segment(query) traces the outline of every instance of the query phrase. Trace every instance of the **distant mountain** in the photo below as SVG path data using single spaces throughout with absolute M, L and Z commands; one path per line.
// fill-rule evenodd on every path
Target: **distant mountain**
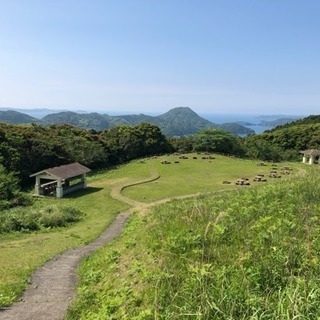
M 282 125 L 283 125 L 296 121 L 296 119 L 290 118 L 282 118 L 278 119 L 269 121 L 265 120 L 261 120 L 260 124 L 261 126 L 272 127 L 276 127 Z
M 222 129 L 222 130 L 233 133 L 234 132 L 236 132 L 237 135 L 243 135 L 254 134 L 255 132 L 255 131 L 244 126 L 235 122 L 231 122 L 233 123 L 226 123 L 217 125 Z
M 128 115 L 114 116 L 110 116 L 110 118 L 112 118 L 118 121 L 131 125 L 135 125 L 143 122 L 150 123 L 158 124 L 159 122 L 157 119 L 157 117 L 150 116 L 143 114 L 134 114 L 132 115 Z
M 108 120 L 102 115 L 98 113 L 79 114 L 79 113 L 67 111 L 68 112 L 61 112 L 47 115 L 41 119 L 46 124 L 70 124 L 77 127 L 85 129 L 93 129 L 98 130 L 109 129 L 110 127 Z
M 48 114 L 60 112 L 64 111 L 68 111 L 66 110 L 59 110 L 55 109 L 39 108 L 28 109 L 14 108 L 0 108 L 1 111 L 8 111 L 10 110 L 26 114 L 30 116 L 35 118 L 40 119 Z M 79 111 L 77 111 L 77 113 L 82 113 Z
M 111 117 L 119 121 L 121 119 L 130 124 L 135 125 L 142 122 L 146 122 L 155 124 L 160 127 L 163 133 L 168 136 L 181 136 L 194 134 L 204 129 L 219 128 L 234 134 L 247 134 L 254 133 L 254 131 L 243 126 L 235 124 L 215 124 L 210 121 L 205 119 L 201 117 L 191 109 L 188 107 L 178 107 L 174 108 L 163 114 L 158 116 L 149 116 L 144 114 L 134 115 L 127 115 Z
M 258 124 L 245 121 L 236 121 L 238 122 L 233 122 L 231 123 L 236 123 L 243 126 L 253 126 L 258 125 Z
M 79 127 L 87 129 L 103 130 L 120 125 L 135 125 L 144 122 L 155 124 L 159 126 L 164 134 L 170 136 L 180 136 L 193 134 L 203 129 L 215 128 L 219 126 L 207 120 L 202 118 L 189 108 L 187 107 L 178 107 L 180 108 L 175 108 L 162 115 L 153 117 L 143 114 L 114 116 L 104 115 L 96 113 L 80 114 L 73 112 L 62 112 L 45 116 L 42 120 L 43 121 L 48 124 L 52 124 L 67 123 Z
M 155 124 L 160 128 L 165 135 L 170 136 L 181 136 L 194 134 L 204 129 L 219 128 L 234 134 L 241 134 L 241 135 L 254 133 L 253 130 L 236 123 L 220 124 L 215 124 L 201 117 L 191 109 L 187 107 L 178 107 L 158 116 L 151 116 L 143 114 L 133 115 L 110 116 L 110 115 L 95 113 L 83 113 L 71 112 L 69 111 L 49 114 L 45 116 L 40 120 L 25 115 L 26 119 L 23 122 L 16 120 L 21 118 L 22 113 L 16 112 L 16 117 L 12 117 L 11 121 L 9 120 L 6 122 L 15 123 L 30 123 L 34 122 L 41 123 L 45 125 L 60 124 L 68 124 L 85 129 L 93 129 L 98 131 L 107 129 L 121 125 L 135 125 L 144 122 Z M 0 115 L 0 121 L 4 120 Z
M 170 110 L 167 112 L 157 117 L 159 122 L 158 125 L 162 130 L 164 134 L 171 136 L 179 136 L 195 134 L 199 131 L 205 129 L 216 128 L 219 126 L 201 117 L 191 109 L 187 107 L 179 107 Z
M 22 124 L 39 123 L 39 119 L 37 119 L 26 114 L 15 111 L 9 110 L 7 111 L 0 111 L 0 121 L 2 122 L 14 124 Z
M 295 120 L 307 117 L 304 115 L 290 115 L 280 114 L 276 114 L 274 115 L 260 115 L 255 118 L 262 120 L 271 121 L 273 121 L 274 120 L 286 118 Z

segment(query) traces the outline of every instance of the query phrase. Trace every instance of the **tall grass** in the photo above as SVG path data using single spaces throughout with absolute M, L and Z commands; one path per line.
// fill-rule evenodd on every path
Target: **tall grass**
M 22 232 L 27 232 L 39 230 L 47 228 L 63 227 L 71 223 L 79 221 L 84 215 L 81 211 L 74 207 L 70 206 L 56 206 L 52 205 L 40 209 L 30 208 L 24 208 L 20 207 L 13 209 L 5 211 L 0 211 L 0 233 L 6 233 L 15 231 Z
M 68 319 L 320 319 L 320 291 L 319 287 L 320 275 L 319 263 L 320 241 L 320 181 L 318 171 L 305 177 L 256 189 L 241 190 L 232 193 L 200 197 L 192 200 L 176 201 L 156 208 L 147 216 L 136 215 L 130 224 L 122 241 L 101 250 L 86 261 L 80 272 L 82 280 L 78 300 L 68 315 Z

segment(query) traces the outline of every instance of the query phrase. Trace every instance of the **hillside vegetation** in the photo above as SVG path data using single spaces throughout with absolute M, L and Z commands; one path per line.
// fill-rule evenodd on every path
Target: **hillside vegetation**
M 320 149 L 320 129 L 319 116 L 313 116 L 302 120 L 297 121 L 289 125 L 281 126 L 273 130 L 257 135 L 250 135 L 245 138 L 240 138 L 218 128 L 201 130 L 196 134 L 184 137 L 173 137 L 169 139 L 163 135 L 160 128 L 154 124 L 142 123 L 134 125 L 121 125 L 104 131 L 87 130 L 69 125 L 52 125 L 48 127 L 37 125 L 12 125 L 0 123 L 0 163 L 8 173 L 15 173 L 23 185 L 30 184 L 29 174 L 48 168 L 73 162 L 79 162 L 93 169 L 103 169 L 138 158 L 151 155 L 178 152 L 212 152 L 260 160 L 277 161 L 283 161 L 287 160 L 300 161 L 301 157 L 300 151 L 307 149 Z M 178 116 L 179 122 L 182 129 L 185 124 Z M 181 116 L 187 111 L 182 109 Z
M 291 123 L 295 121 L 297 119 L 291 118 L 279 118 L 281 119 L 271 120 L 262 120 L 260 121 L 260 125 L 269 127 L 273 128 L 279 126 Z
M 143 123 L 133 127 L 127 126 L 122 126 L 98 133 L 82 129 L 68 125 L 45 127 L 37 125 L 23 126 L 0 124 L 0 163 L 9 172 L 16 172 L 24 185 L 30 184 L 30 180 L 29 175 L 47 168 L 74 162 L 79 162 L 92 169 L 96 169 L 109 167 L 140 157 L 162 153 L 170 152 L 172 149 L 165 137 L 155 125 Z
M 81 284 L 78 290 L 78 300 L 69 313 L 68 319 L 263 319 L 318 319 L 320 315 L 320 290 L 318 286 L 320 275 L 319 271 L 320 227 L 318 195 L 320 191 L 319 169 L 306 176 L 294 180 L 253 189 L 242 190 L 238 192 L 208 195 L 189 200 L 175 201 L 153 209 L 148 215 L 137 212 L 129 224 L 123 237 L 115 243 L 104 248 L 86 260 L 80 270 Z
M 37 123 L 41 122 L 37 119 L 26 114 L 19 112 L 11 110 L 5 111 L 1 111 L 0 109 L 0 121 L 2 122 L 14 124 L 24 124 L 33 123 Z
M 0 293 L 0 306 L 4 306 L 15 300 L 28 283 L 28 279 L 33 270 L 57 254 L 70 248 L 82 245 L 91 241 L 100 234 L 119 212 L 128 209 L 128 205 L 112 198 L 110 194 L 117 194 L 122 186 L 146 179 L 154 172 L 159 172 L 160 178 L 153 182 L 124 189 L 123 195 L 135 201 L 149 204 L 154 201 L 201 192 L 212 192 L 222 190 L 233 190 L 237 188 L 247 188 L 242 186 L 235 186 L 234 181 L 245 174 L 250 180 L 258 173 L 267 175 L 271 168 L 271 164 L 259 168 L 256 161 L 246 160 L 216 155 L 214 159 L 203 159 L 199 156 L 193 160 L 194 154 L 187 159 L 181 159 L 179 163 L 174 162 L 179 156 L 173 155 L 134 161 L 109 170 L 105 170 L 88 177 L 88 189 L 77 192 L 61 199 L 50 197 L 35 198 L 33 202 L 24 207 L 9 208 L 1 212 L 0 234 L 1 244 L 0 267 L 1 272 Z M 301 169 L 306 167 L 301 164 L 294 164 L 291 176 L 295 176 Z M 161 164 L 164 159 L 171 160 L 171 164 Z M 230 184 L 222 184 L 225 179 L 233 182 Z M 277 179 L 269 182 L 280 181 Z
M 243 139 L 217 128 L 202 130 L 191 136 L 167 139 L 156 124 L 142 123 L 134 126 L 122 125 L 102 131 L 86 130 L 69 125 L 16 125 L 0 124 L 0 162 L 1 258 L 0 305 L 4 306 L 15 300 L 27 284 L 28 278 L 33 270 L 55 255 L 65 250 L 91 241 L 112 221 L 116 214 L 129 206 L 110 197 L 115 191 L 141 204 L 121 240 L 103 249 L 85 261 L 81 274 L 79 298 L 69 314 L 69 319 L 248 319 L 316 319 L 320 317 L 320 295 L 317 286 L 319 278 L 320 223 L 318 198 L 320 189 L 319 166 L 305 178 L 300 175 L 310 167 L 306 165 L 280 162 L 277 166 L 291 166 L 288 179 L 269 179 L 264 188 L 260 182 L 251 182 L 261 187 L 235 186 L 234 181 L 241 177 L 253 178 L 257 174 L 266 176 L 275 163 L 266 163 L 258 168 L 256 159 L 279 161 L 286 159 L 298 160 L 300 150 L 320 147 L 320 124 L 316 116 L 308 119 Z M 50 167 L 77 161 L 101 172 L 90 178 L 89 189 L 59 200 L 51 198 L 33 200 L 20 188 L 31 186 L 29 174 Z M 146 209 L 154 201 L 198 193 L 218 192 L 189 200 L 173 202 L 155 209 L 148 216 Z M 122 190 L 122 186 L 149 177 L 151 172 L 159 172 L 160 178 L 147 185 L 136 185 Z M 175 152 L 198 152 L 180 158 Z
M 298 125 L 307 124 L 313 124 L 320 123 L 320 115 L 310 115 L 310 116 L 300 119 L 297 120 L 293 122 L 283 125 L 283 127 L 289 127 Z
M 299 155 L 300 151 L 311 149 L 320 149 L 320 116 L 311 116 L 304 119 L 298 120 L 289 124 L 277 127 L 271 130 L 263 132 L 262 134 L 249 136 L 244 140 L 244 146 L 247 156 L 264 160 L 273 160 L 277 161 L 282 160 L 298 160 L 301 156 Z
M 40 120 L 28 116 L 20 112 L 6 111 L 0 112 L 0 121 L 18 124 L 27 124 L 36 123 L 44 125 L 56 125 L 69 124 L 86 130 L 93 129 L 97 131 L 101 131 L 123 125 L 134 126 L 143 123 L 148 123 L 157 125 L 166 136 L 181 136 L 195 134 L 199 131 L 205 129 L 220 128 L 226 131 L 236 134 L 247 134 L 254 133 L 254 131 L 236 123 L 217 125 L 201 117 L 188 107 L 178 107 L 170 110 L 164 114 L 157 116 L 150 116 L 142 114 L 136 115 L 132 115 L 110 116 L 105 114 L 93 113 L 80 113 L 65 111 L 47 115 Z

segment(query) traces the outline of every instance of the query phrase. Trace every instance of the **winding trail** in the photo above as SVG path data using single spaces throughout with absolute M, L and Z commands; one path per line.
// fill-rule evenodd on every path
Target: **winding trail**
M 123 185 L 118 185 L 113 188 L 110 194 L 116 200 L 129 204 L 131 207 L 129 210 L 119 213 L 115 219 L 96 240 L 87 245 L 66 251 L 45 263 L 34 272 L 30 280 L 30 284 L 19 300 L 8 307 L 0 309 L 0 320 L 60 320 L 64 319 L 68 308 L 76 295 L 77 279 L 76 271 L 82 259 L 97 249 L 110 242 L 121 234 L 129 217 L 136 211 L 145 212 L 151 207 L 177 199 L 184 199 L 194 197 L 204 193 L 196 193 L 188 195 L 167 198 L 149 203 L 140 202 L 127 198 L 121 194 L 122 190 L 128 187 L 140 184 L 151 182 L 161 178 L 155 168 L 150 168 L 151 176 L 147 179 L 142 180 Z M 220 190 L 223 192 L 228 190 Z
M 131 209 L 121 213 L 114 220 L 96 240 L 89 244 L 78 248 L 66 251 L 60 255 L 47 262 L 41 267 L 36 270 L 31 278 L 29 286 L 18 301 L 7 308 L 0 309 L 0 319 L 7 320 L 63 320 L 69 306 L 76 295 L 77 278 L 76 272 L 81 260 L 97 249 L 110 242 L 122 233 L 128 219 L 133 212 L 137 210 L 146 210 L 151 207 L 176 199 L 181 199 L 195 196 L 200 194 L 190 195 L 164 199 L 147 204 L 124 197 L 121 193 L 124 188 L 135 185 L 151 182 L 161 178 L 156 169 L 151 169 L 151 177 L 143 180 L 124 185 L 118 185 L 112 189 L 111 194 L 113 198 L 131 205 Z
M 81 259 L 102 246 L 106 243 L 110 242 L 119 235 L 131 213 L 130 210 L 119 214 L 110 226 L 94 241 L 88 245 L 67 251 L 44 264 L 44 265 L 36 270 L 31 278 L 30 285 L 21 297 L 20 301 L 14 303 L 9 307 L 0 311 L 0 319 L 13 320 L 40 320 L 63 319 L 70 304 L 76 293 L 76 286 L 77 282 L 76 271 Z

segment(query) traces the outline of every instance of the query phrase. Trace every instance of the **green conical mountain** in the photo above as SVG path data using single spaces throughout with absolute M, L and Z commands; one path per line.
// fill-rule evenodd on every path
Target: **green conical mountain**
M 194 134 L 203 129 L 217 128 L 218 126 L 207 120 L 201 117 L 191 109 L 188 107 L 179 107 L 172 109 L 156 118 L 160 119 L 159 120 L 159 125 L 162 130 L 164 134 L 174 136 L 172 135 L 180 136 Z

